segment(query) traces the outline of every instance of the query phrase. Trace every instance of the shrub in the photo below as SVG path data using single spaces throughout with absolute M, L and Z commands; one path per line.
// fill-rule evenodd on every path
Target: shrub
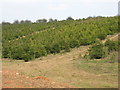
M 77 40 L 74 40 L 70 41 L 70 47 L 72 48 L 79 47 L 80 46 L 78 41 Z
M 99 59 L 105 57 L 105 52 L 103 44 L 99 43 L 94 45 L 89 49 L 89 55 L 91 59 Z
M 41 46 L 39 46 L 38 51 L 36 53 L 36 58 L 43 56 L 46 56 L 47 55 L 47 51 L 46 51 L 45 47 Z
M 81 45 L 87 45 L 91 44 L 91 40 L 90 40 L 86 38 L 80 40 Z
M 107 40 L 105 44 L 105 46 L 109 47 L 108 48 L 109 53 L 110 52 L 113 51 L 117 51 L 118 49 L 118 41 L 113 41 Z
M 70 52 L 70 47 L 67 43 L 65 46 L 65 52 Z
M 33 55 L 32 57 L 29 53 L 24 53 L 26 54 L 22 55 L 22 59 L 26 62 L 28 62 L 28 61 L 33 59 Z
M 21 46 L 12 48 L 11 53 L 11 58 L 19 60 L 32 60 L 34 58 L 33 53 L 33 49 L 30 49 L 32 48 L 25 46 L 27 47 L 19 47 Z
M 47 54 L 48 54 L 52 53 L 50 52 L 51 50 L 51 46 L 50 45 L 46 45 L 45 47 Z
M 60 49 L 66 51 L 64 52 L 69 52 L 70 51 L 70 47 L 69 42 L 67 42 L 63 40 L 64 41 L 62 41 L 59 43 L 60 47 Z
M 24 58 L 21 57 L 25 54 L 22 53 L 24 53 L 24 49 L 19 47 L 14 47 L 13 49 L 12 47 L 11 54 L 11 58 L 19 60 Z
M 104 40 L 107 36 L 107 34 L 103 33 L 99 35 L 98 36 L 98 37 L 100 40 Z
M 10 52 L 11 51 L 10 47 L 6 47 L 2 48 L 2 58 L 10 58 L 11 57 Z
M 59 53 L 60 51 L 60 45 L 58 44 L 54 44 L 52 48 L 51 53 Z

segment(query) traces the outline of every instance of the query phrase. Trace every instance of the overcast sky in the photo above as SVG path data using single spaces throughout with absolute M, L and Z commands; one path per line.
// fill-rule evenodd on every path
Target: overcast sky
M 1 5 L 0 11 L 0 15 L 2 18 L 0 17 L 0 21 L 6 21 L 13 22 L 13 21 L 18 19 L 19 20 L 24 20 L 28 19 L 33 21 L 37 21 L 35 20 L 45 18 L 47 19 L 51 18 L 60 20 L 65 19 L 69 16 L 73 17 L 74 19 L 81 18 L 85 18 L 89 16 L 114 16 L 118 14 L 118 1 L 120 0 L 0 0 L 0 7 Z

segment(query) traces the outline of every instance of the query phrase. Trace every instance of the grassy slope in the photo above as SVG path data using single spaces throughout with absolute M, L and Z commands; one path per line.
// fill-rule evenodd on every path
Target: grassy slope
M 37 59 L 26 63 L 22 61 L 17 61 L 11 60 L 11 62 L 8 60 L 3 60 L 3 70 L 6 69 L 14 70 L 25 76 L 30 77 L 43 76 L 55 81 L 56 82 L 63 83 L 74 86 L 74 87 L 87 88 L 103 88 L 107 87 L 110 88 L 117 87 L 118 83 L 118 66 L 117 62 L 113 63 L 109 63 L 108 60 L 109 59 L 97 60 L 93 60 L 87 61 L 79 57 L 82 55 L 86 52 L 89 46 L 82 46 L 79 48 L 73 48 L 71 52 L 54 55 L 48 55 L 50 56 L 39 58 L 42 60 Z M 5 80 L 4 75 L 3 77 L 3 83 Z

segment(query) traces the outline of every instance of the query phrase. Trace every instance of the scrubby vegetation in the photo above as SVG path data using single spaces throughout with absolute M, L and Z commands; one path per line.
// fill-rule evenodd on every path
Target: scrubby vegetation
M 3 44 L 3 49 L 2 53 L 3 53 L 2 57 L 4 58 L 19 59 L 28 61 L 29 60 L 43 56 L 46 56 L 47 54 L 54 53 L 54 54 L 58 53 L 62 50 L 66 51 L 70 51 L 70 48 L 73 48 L 78 47 L 82 45 L 87 45 L 95 43 L 96 40 L 98 39 L 102 40 L 106 38 L 107 35 L 111 35 L 118 32 L 118 28 L 117 23 L 118 25 L 117 17 L 94 17 L 96 18 L 91 18 L 75 20 L 71 19 L 69 20 L 58 21 L 50 22 L 36 23 L 32 23 L 12 24 L 3 24 L 3 40 L 2 38 Z M 104 57 L 104 52 L 100 52 L 95 48 L 99 48 L 100 50 L 100 51 L 103 50 L 102 47 L 102 45 L 98 45 L 92 48 L 94 49 L 90 52 L 98 52 L 97 55 L 94 54 L 90 56 L 92 57 L 99 58 Z M 115 48 L 109 47 L 109 50 L 117 49 Z
M 107 45 L 108 49 L 109 53 L 110 52 L 119 50 L 118 49 L 118 41 L 115 41 L 107 40 L 105 44 L 106 47 Z
M 108 40 L 104 43 L 106 44 L 103 44 L 99 42 L 100 43 L 96 43 L 89 49 L 89 53 L 88 57 L 91 59 L 100 59 L 105 57 L 110 54 L 110 53 L 114 51 L 118 51 L 118 41 L 114 41 Z
M 100 43 L 93 45 L 89 50 L 89 55 L 91 59 L 97 59 L 104 58 L 106 55 L 104 45 Z

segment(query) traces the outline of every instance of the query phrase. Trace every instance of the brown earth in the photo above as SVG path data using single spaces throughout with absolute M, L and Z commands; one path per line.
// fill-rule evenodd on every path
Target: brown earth
M 27 77 L 24 75 L 20 74 L 13 70 L 11 70 L 3 69 L 3 73 L 2 71 L 3 75 L 3 88 L 69 88 L 70 86 L 58 83 L 55 82 L 47 78 L 42 76 L 38 76 L 33 78 L 29 77 Z

